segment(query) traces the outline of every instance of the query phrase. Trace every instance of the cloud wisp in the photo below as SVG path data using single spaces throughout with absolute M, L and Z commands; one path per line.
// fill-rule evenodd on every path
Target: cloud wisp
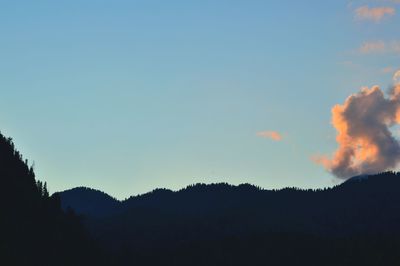
M 394 8 L 390 7 L 380 7 L 370 8 L 367 6 L 363 6 L 358 8 L 355 10 L 355 19 L 358 20 L 368 20 L 376 22 L 380 22 L 385 16 L 391 16 L 395 15 L 396 12 Z
M 387 53 L 396 54 L 400 54 L 400 41 L 396 40 L 391 41 L 389 42 L 385 42 L 381 40 L 377 41 L 372 41 L 364 42 L 358 50 L 359 54 L 378 54 Z
M 359 52 L 362 54 L 366 54 L 379 53 L 385 52 L 386 48 L 386 45 L 384 41 L 373 41 L 369 42 L 364 42 L 363 45 L 359 48 Z
M 389 73 L 393 73 L 394 72 L 394 68 L 390 66 L 389 67 L 385 67 L 381 69 L 381 72 L 387 74 Z
M 400 84 L 400 69 L 396 71 L 393 76 L 393 80 L 395 84 Z
M 256 133 L 257 136 L 270 139 L 275 141 L 279 141 L 283 140 L 283 135 L 276 131 L 261 131 Z
M 330 173 L 341 179 L 347 179 L 353 176 L 364 174 L 371 174 L 393 169 L 400 163 L 400 145 L 393 135 L 390 129 L 393 126 L 400 123 L 400 84 L 396 83 L 386 97 L 384 93 L 377 85 L 370 88 L 364 88 L 359 92 L 348 97 L 342 105 L 335 105 L 332 109 L 332 123 L 337 132 L 336 140 L 339 146 L 331 158 L 326 156 L 316 156 L 312 158 L 316 163 L 323 165 Z

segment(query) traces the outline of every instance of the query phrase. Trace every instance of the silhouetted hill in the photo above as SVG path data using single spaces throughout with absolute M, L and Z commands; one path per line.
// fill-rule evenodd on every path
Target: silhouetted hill
M 62 209 L 66 211 L 68 208 L 72 208 L 77 214 L 81 215 L 85 215 L 98 218 L 114 214 L 119 210 L 120 206 L 119 201 L 105 193 L 98 190 L 93 189 L 85 187 L 79 187 L 73 189 L 67 190 L 57 194 L 61 199 L 61 205 Z
M 86 232 L 78 217 L 70 210 L 64 213 L 60 206 L 60 200 L 57 195 L 49 196 L 46 184 L 36 180 L 33 168 L 28 166 L 28 162 L 23 160 L 22 156 L 15 148 L 12 140 L 0 134 L 0 163 L 1 197 L 0 204 L 1 208 L 0 223 L 0 265 L 88 265 L 92 263 L 100 264 L 105 261 Z
M 266 190 L 247 184 L 236 186 L 223 183 L 219 184 L 196 184 L 175 192 L 163 188 L 116 203 L 118 212 L 112 212 L 97 219 L 91 215 L 92 210 L 86 212 L 88 227 L 101 243 L 117 253 L 124 249 L 128 254 L 135 254 L 141 263 L 152 261 L 150 251 L 154 251 L 165 259 L 172 259 L 167 254 L 176 254 L 174 258 L 184 265 L 187 261 L 183 260 L 177 255 L 185 251 L 193 256 L 200 256 L 192 248 L 201 250 L 215 259 L 221 256 L 238 256 L 234 262 L 238 262 L 243 258 L 237 254 L 253 254 L 250 248 L 256 250 L 260 247 L 270 248 L 275 254 L 287 254 L 286 251 L 277 249 L 283 239 L 292 243 L 286 243 L 288 248 L 292 249 L 294 243 L 316 250 L 328 258 L 333 254 L 319 249 L 319 245 L 333 245 L 334 252 L 349 252 L 339 247 L 347 244 L 355 253 L 346 255 L 347 257 L 360 256 L 361 248 L 365 250 L 374 250 L 375 254 L 380 254 L 381 249 L 374 246 L 378 239 L 384 239 L 385 243 L 392 243 L 390 247 L 397 247 L 400 233 L 400 175 L 390 172 L 363 178 L 355 178 L 333 188 L 314 190 L 304 190 L 293 188 L 278 190 Z M 292 257 L 311 255 L 307 253 L 302 254 L 292 251 Z M 248 242 L 249 247 L 241 247 L 247 250 L 235 250 L 240 246 Z M 377 265 L 370 262 L 380 258 L 373 258 L 365 265 Z M 71 201 L 64 204 L 75 208 Z M 360 264 L 346 264 L 342 261 L 340 265 L 362 265 Z M 236 243 L 233 247 L 227 248 L 231 243 Z M 206 259 L 207 263 L 198 265 L 209 265 L 210 261 Z M 128 257 L 124 261 L 132 261 Z M 240 253 L 232 254 L 233 250 Z M 224 265 L 237 265 L 233 263 Z M 271 243 L 274 238 L 275 244 Z
M 357 182 L 366 181 L 369 177 L 369 175 L 357 175 L 359 176 L 355 176 L 350 178 L 344 182 L 343 183 L 343 184 L 347 182 Z
M 293 188 L 288 188 L 280 190 L 267 190 L 247 184 L 233 186 L 225 183 L 217 184 L 196 184 L 175 192 L 167 189 L 158 189 L 146 194 L 132 197 L 120 202 L 102 192 L 89 189 L 81 188 L 59 193 L 64 206 L 70 206 L 78 212 L 88 217 L 98 217 L 118 223 L 118 216 L 124 215 L 124 222 L 131 219 L 130 224 L 142 223 L 149 225 L 145 220 L 150 219 L 142 212 L 149 212 L 153 216 L 159 216 L 154 220 L 161 224 L 164 219 L 170 220 L 173 224 L 188 223 L 187 219 L 191 218 L 190 224 L 201 221 L 201 218 L 207 217 L 209 224 L 215 224 L 219 220 L 229 220 L 224 229 L 234 231 L 239 230 L 245 224 L 251 224 L 251 228 L 261 228 L 265 231 L 282 231 L 286 232 L 295 231 L 342 235 L 363 232 L 377 232 L 399 230 L 397 224 L 400 220 L 400 176 L 394 173 L 384 173 L 379 175 L 351 179 L 333 188 L 314 190 L 304 190 Z

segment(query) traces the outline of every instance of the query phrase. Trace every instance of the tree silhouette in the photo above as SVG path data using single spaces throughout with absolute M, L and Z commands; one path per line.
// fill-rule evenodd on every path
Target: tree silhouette
M 0 205 L 1 209 L 0 226 L 1 230 L 0 245 L 0 265 L 89 265 L 93 263 L 100 265 L 107 265 L 106 261 L 86 233 L 78 216 L 70 213 L 66 214 L 61 210 L 59 195 L 50 196 L 47 187 L 47 183 L 36 180 L 33 168 L 28 166 L 28 161 L 23 159 L 22 155 L 16 150 L 11 138 L 7 138 L 0 134 L 0 180 L 2 184 Z

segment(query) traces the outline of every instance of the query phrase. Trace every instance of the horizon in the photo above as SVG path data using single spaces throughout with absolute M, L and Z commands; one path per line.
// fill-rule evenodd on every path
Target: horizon
M 81 186 L 75 187 L 60 191 L 56 191 L 52 193 L 52 195 L 60 193 L 68 192 L 77 189 L 87 189 L 92 190 L 96 192 L 100 192 L 105 194 L 116 200 L 121 202 L 126 200 L 130 198 L 140 197 L 140 196 L 148 194 L 158 190 L 166 190 L 172 192 L 177 192 L 188 189 L 189 187 L 205 185 L 205 186 L 220 185 L 224 185 L 234 187 L 236 188 L 243 185 L 248 185 L 252 187 L 256 188 L 262 191 L 273 191 L 278 192 L 287 189 L 298 189 L 304 191 L 311 190 L 306 188 L 290 187 L 285 187 L 277 189 L 273 188 L 266 188 L 262 187 L 249 183 L 244 183 L 234 184 L 223 182 L 217 183 L 193 183 L 177 189 L 171 189 L 160 187 L 154 188 L 151 190 L 143 193 L 137 194 L 133 194 L 127 197 L 123 198 L 119 198 L 105 191 L 91 187 Z M 343 181 L 343 182 L 330 187 L 311 189 L 313 191 L 320 189 L 326 189 L 333 188 L 336 186 L 341 185 L 352 178 Z
M 0 28 L 4 40 L 0 45 L 1 63 L 0 131 L 7 137 L 12 137 L 16 147 L 34 167 L 37 178 L 48 183 L 51 193 L 82 186 L 96 189 L 120 199 L 149 192 L 157 188 L 177 190 L 196 183 L 226 183 L 235 185 L 247 183 L 267 189 L 294 187 L 309 189 L 331 187 L 344 181 L 355 173 L 359 174 L 399 169 L 400 153 L 399 139 L 400 77 L 400 56 L 399 1 L 351 1 L 282 3 L 278 1 L 205 1 L 201 3 L 187 3 L 179 1 L 143 3 L 138 1 L 114 1 L 110 3 L 91 0 L 83 2 L 74 0 L 62 3 L 47 1 L 39 3 L 5 3 L 0 13 Z M 365 105 L 371 110 L 364 114 Z M 383 132 L 384 138 L 374 137 Z
M 64 189 L 55 191 L 50 191 L 51 195 L 68 191 L 81 188 L 89 189 L 105 193 L 106 194 L 119 201 L 123 201 L 131 197 L 135 197 L 147 194 L 159 189 L 175 192 L 186 189 L 190 186 L 197 185 L 212 185 L 225 184 L 231 186 L 237 187 L 241 185 L 250 185 L 254 187 L 260 188 L 262 190 L 267 190 L 271 191 L 274 190 L 278 191 L 281 190 L 294 188 L 303 190 L 316 189 L 321 189 L 332 188 L 335 186 L 342 184 L 352 178 L 345 180 L 337 180 L 328 186 L 322 187 L 300 187 L 294 186 L 270 187 L 263 187 L 256 184 L 246 182 L 238 183 L 231 183 L 228 181 L 211 181 L 207 183 L 203 182 L 190 183 L 182 186 L 174 188 L 162 187 L 155 187 L 143 192 L 137 193 L 133 192 L 122 198 L 114 195 L 106 190 L 103 190 L 99 188 L 81 185 L 73 187 L 68 187 Z M 35 164 L 35 160 L 30 160 L 24 156 L 24 153 L 17 147 L 15 148 L 21 153 L 23 160 L 27 160 L 30 165 L 36 173 Z M 51 187 L 51 185 L 44 179 L 42 179 L 36 174 L 36 177 L 39 181 L 46 182 L 46 186 Z M 10 136 L 4 136 L 11 139 L 15 145 L 14 139 Z
M 313 188 L 315 189 L 309 188 L 289 187 L 284 187 L 276 189 L 277 188 L 268 188 L 262 187 L 249 183 L 245 183 L 233 184 L 224 182 L 212 183 L 193 183 L 177 189 L 171 189 L 160 187 L 154 188 L 151 190 L 143 193 L 137 194 L 133 194 L 127 197 L 123 198 L 119 198 L 105 191 L 91 187 L 81 186 L 75 187 L 60 191 L 57 191 L 51 194 L 63 193 L 77 189 L 87 189 L 92 190 L 98 192 L 104 193 L 112 198 L 121 202 L 126 200 L 130 198 L 139 197 L 153 192 L 159 190 L 167 190 L 173 192 L 178 192 L 189 188 L 195 186 L 199 186 L 203 185 L 207 186 L 218 185 L 224 185 L 234 187 L 236 188 L 243 185 L 247 185 L 258 189 L 264 191 L 272 191 L 277 192 L 288 189 L 297 189 L 303 191 L 310 191 L 308 190 L 316 191 L 319 189 L 331 189 L 344 184 L 345 182 L 353 180 L 361 180 L 368 179 L 369 176 L 382 175 L 382 174 L 393 173 L 398 175 L 400 172 L 392 171 L 388 171 L 369 175 L 365 174 L 364 175 L 354 176 L 346 180 L 344 180 L 340 183 L 328 187 L 318 188 Z

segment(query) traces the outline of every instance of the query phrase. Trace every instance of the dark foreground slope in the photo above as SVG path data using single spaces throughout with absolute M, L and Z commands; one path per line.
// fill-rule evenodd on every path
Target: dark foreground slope
M 227 184 L 197 185 L 191 186 L 176 192 L 160 189 L 119 202 L 101 192 L 81 188 L 59 193 L 64 207 L 70 206 L 85 216 L 88 228 L 104 247 L 114 252 L 116 261 L 124 265 L 130 265 L 135 262 L 139 265 L 387 265 L 400 265 L 400 175 L 393 173 L 384 173 L 366 178 L 355 178 L 333 188 L 321 190 L 282 189 L 278 191 L 264 190 L 248 184 L 233 186 Z M 72 195 L 79 195 L 79 199 L 72 199 Z M 98 214 L 103 203 L 105 208 Z M 92 205 L 95 211 L 87 208 Z
M 0 178 L 1 182 L 0 205 L 0 265 L 72 265 L 93 265 L 105 260 L 88 236 L 77 216 L 70 211 L 65 213 L 61 209 L 59 197 L 55 195 L 49 197 L 45 184 L 35 180 L 35 175 L 33 170 L 15 149 L 11 140 L 0 134 Z

